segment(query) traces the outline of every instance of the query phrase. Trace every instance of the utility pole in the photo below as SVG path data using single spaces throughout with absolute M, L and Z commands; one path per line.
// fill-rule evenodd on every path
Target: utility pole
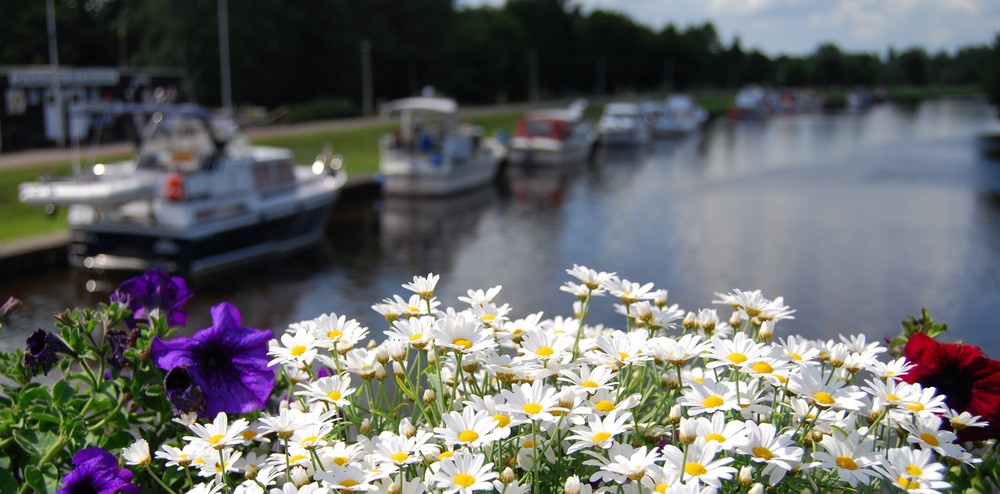
M 366 38 L 361 41 L 360 49 L 361 55 L 362 81 L 362 105 L 363 115 L 367 116 L 373 114 L 373 88 L 371 56 L 371 44 L 370 39 Z
M 64 147 L 66 143 L 66 129 L 63 105 L 63 101 L 59 76 L 59 64 L 56 29 L 54 0 L 46 0 L 47 18 L 47 34 L 48 42 L 49 60 L 52 72 L 52 79 L 50 89 L 53 104 L 56 109 L 54 113 L 58 115 L 59 132 L 58 141 L 59 147 Z
M 529 52 L 529 100 L 535 102 L 539 100 L 539 88 L 538 65 L 538 57 L 537 52 L 533 47 Z
M 227 0 L 218 0 L 219 45 L 220 55 L 220 70 L 221 90 L 222 106 L 227 112 L 231 112 L 232 104 L 229 47 L 228 14 L 228 4 Z

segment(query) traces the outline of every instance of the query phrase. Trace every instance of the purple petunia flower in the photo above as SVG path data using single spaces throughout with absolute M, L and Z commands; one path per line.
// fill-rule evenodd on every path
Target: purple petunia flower
M 139 487 L 131 482 L 133 475 L 131 471 L 118 468 L 118 460 L 108 452 L 98 447 L 91 447 L 79 451 L 72 460 L 75 469 L 62 478 L 63 487 L 55 494 L 80 494 L 85 493 L 108 494 L 120 493 L 131 494 L 139 494 Z
M 200 417 L 214 417 L 221 411 L 228 413 L 245 413 L 264 408 L 274 386 L 275 376 L 273 369 L 268 366 L 268 342 L 274 337 L 271 331 L 243 327 L 239 311 L 232 304 L 225 302 L 211 308 L 213 322 L 211 327 L 199 331 L 189 338 L 177 338 L 167 341 L 154 338 L 150 348 L 154 362 L 162 369 L 169 371 L 179 367 L 185 367 L 191 379 L 201 390 L 205 407 L 200 412 Z
M 41 369 L 46 375 L 60 358 L 59 353 L 71 355 L 74 353 L 61 338 L 53 333 L 42 329 L 38 329 L 27 338 L 25 351 L 23 355 L 25 365 L 37 373 Z
M 182 278 L 169 276 L 166 271 L 159 269 L 152 269 L 140 276 L 124 281 L 111 296 L 111 301 L 119 301 L 127 305 L 134 312 L 128 322 L 133 328 L 137 319 L 147 319 L 151 316 L 167 317 L 167 323 L 171 326 L 183 326 L 187 319 L 187 314 L 181 310 L 182 305 L 193 295 Z

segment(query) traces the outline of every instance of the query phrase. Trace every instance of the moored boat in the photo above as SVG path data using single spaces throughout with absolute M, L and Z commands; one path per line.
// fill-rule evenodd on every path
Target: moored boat
M 606 105 L 597 126 L 602 145 L 638 145 L 646 143 L 650 136 L 650 131 L 639 105 L 634 103 L 624 102 L 613 102 Z
M 129 115 L 141 126 L 133 159 L 111 164 L 96 163 L 67 177 L 24 183 L 19 186 L 19 199 L 26 204 L 67 206 L 71 240 L 68 260 L 73 267 L 101 271 L 141 271 L 154 267 L 191 276 L 204 275 L 255 260 L 304 248 L 322 238 L 332 206 L 347 180 L 338 163 L 316 162 L 312 167 L 295 165 L 290 149 L 250 145 L 231 119 L 192 105 L 105 104 L 76 107 L 73 113 L 100 117 Z
M 592 125 L 582 116 L 587 102 L 578 101 L 564 109 L 553 109 L 533 111 L 524 115 L 517 125 L 514 136 L 509 140 L 508 161 L 512 164 L 551 166 L 563 166 L 569 164 L 584 162 L 591 155 L 597 136 Z
M 390 195 L 425 196 L 444 196 L 487 185 L 495 179 L 505 154 L 504 148 L 497 139 L 484 136 L 482 127 L 457 122 L 458 105 L 453 99 L 434 97 L 414 97 L 388 102 L 380 108 L 385 119 L 398 114 L 400 118 L 400 128 L 394 132 L 383 135 L 379 142 L 380 157 L 379 178 L 384 193 Z

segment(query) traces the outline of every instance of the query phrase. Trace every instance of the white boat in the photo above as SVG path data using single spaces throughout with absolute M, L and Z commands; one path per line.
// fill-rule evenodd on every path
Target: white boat
M 457 123 L 458 106 L 454 100 L 434 97 L 413 97 L 390 102 L 381 106 L 381 114 L 387 118 L 395 114 L 400 116 L 400 128 L 396 131 L 382 136 L 379 143 L 380 156 L 379 175 L 383 192 L 389 195 L 430 196 L 444 196 L 487 185 L 495 179 L 505 154 L 504 148 L 497 139 L 484 137 L 482 127 Z
M 593 126 L 585 119 L 583 114 L 586 107 L 586 101 L 579 100 L 565 109 L 552 109 L 527 112 L 518 123 L 514 136 L 510 139 L 508 151 L 508 163 L 515 164 L 549 166 L 561 166 L 585 162 L 592 152 L 597 136 Z
M 67 206 L 72 242 L 68 251 L 71 266 L 90 270 L 139 271 L 157 267 L 195 277 L 268 256 L 305 248 L 323 236 L 332 205 L 346 182 L 346 173 L 338 170 L 339 164 L 319 160 L 311 166 L 296 166 L 290 149 L 250 145 L 230 118 L 216 116 L 204 108 L 188 105 L 106 104 L 75 108 L 74 113 L 102 116 L 130 116 L 141 125 L 134 159 L 112 164 L 97 163 L 68 177 L 20 184 L 19 199 L 27 204 Z
M 762 87 L 755 85 L 751 85 L 743 88 L 736 95 L 733 103 L 729 109 L 729 114 L 730 118 L 747 119 L 764 118 L 773 112 L 772 102 L 767 91 Z
M 606 105 L 597 126 L 600 140 L 602 145 L 637 145 L 646 143 L 649 139 L 650 135 L 649 127 L 638 104 L 625 102 L 613 102 Z
M 654 137 L 668 137 L 686 134 L 698 129 L 708 120 L 708 112 L 695 102 L 689 95 L 671 95 L 664 103 L 654 102 L 645 102 L 642 106 L 647 122 Z

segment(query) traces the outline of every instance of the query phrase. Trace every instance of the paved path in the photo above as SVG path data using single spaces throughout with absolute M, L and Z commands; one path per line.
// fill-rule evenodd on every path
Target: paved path
M 364 127 L 384 123 L 377 117 L 356 117 L 307 123 L 251 127 L 245 131 L 249 138 L 292 135 Z M 36 166 L 55 162 L 72 160 L 74 156 L 74 149 L 37 149 L 0 154 L 0 171 Z M 566 102 L 558 101 L 550 101 L 535 103 L 524 103 L 471 107 L 459 110 L 462 117 L 470 117 L 511 112 L 524 111 L 534 108 L 563 106 Z M 85 153 L 101 156 L 116 154 L 126 154 L 132 151 L 133 146 L 130 142 L 101 145 L 95 150 L 86 149 Z

